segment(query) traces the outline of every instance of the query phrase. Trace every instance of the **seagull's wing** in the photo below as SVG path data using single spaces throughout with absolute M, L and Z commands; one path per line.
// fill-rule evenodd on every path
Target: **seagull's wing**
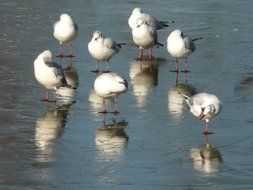
M 186 44 L 186 49 L 188 49 L 192 52 L 196 51 L 195 50 L 195 46 L 194 43 L 189 36 L 185 36 L 184 38 L 185 46 Z
M 153 36 L 154 40 L 154 45 L 158 46 L 156 47 L 163 46 L 163 44 L 158 41 L 158 37 L 157 32 L 155 28 L 151 28 L 154 26 L 148 26 L 151 27 L 149 31 L 149 35 Z
M 113 50 L 117 52 L 120 50 L 121 46 L 116 43 L 112 38 L 105 38 L 104 41 L 104 45 L 108 48 Z
M 64 73 L 62 69 L 61 65 L 57 64 L 59 63 L 52 62 L 50 65 L 50 67 L 53 71 L 56 77 L 57 78 L 62 81 L 63 86 L 69 86 L 67 83 Z
M 178 91 L 179 94 L 182 95 L 189 106 L 190 107 L 192 107 L 193 103 L 192 99 L 188 96 Z

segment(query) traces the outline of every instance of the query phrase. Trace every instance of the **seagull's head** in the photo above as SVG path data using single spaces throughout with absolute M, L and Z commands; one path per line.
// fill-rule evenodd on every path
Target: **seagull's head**
M 182 31 L 178 29 L 174 30 L 170 35 L 172 36 L 184 38 L 184 35 Z
M 46 65 L 47 63 L 47 65 L 52 63 L 52 52 L 50 50 L 46 50 L 41 54 L 43 59 L 43 60 Z
M 64 13 L 65 14 L 61 14 L 60 19 L 61 21 L 68 22 L 73 22 L 71 18 L 68 14 Z
M 96 40 L 100 38 L 101 36 L 102 38 L 102 33 L 98 30 L 97 30 L 93 32 L 93 39 Z
M 213 104 L 208 105 L 203 107 L 201 107 L 201 111 L 199 115 L 199 118 L 202 119 L 208 115 L 210 113 L 211 113 L 215 112 L 215 108 Z
M 132 14 L 134 15 L 138 15 L 142 13 L 142 12 L 141 8 L 137 7 L 133 9 Z

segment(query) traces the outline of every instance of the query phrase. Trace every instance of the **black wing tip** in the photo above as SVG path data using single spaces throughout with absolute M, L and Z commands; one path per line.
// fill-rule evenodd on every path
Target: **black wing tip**
M 193 40 L 191 41 L 195 41 L 203 39 L 201 36 L 200 38 L 191 39 Z

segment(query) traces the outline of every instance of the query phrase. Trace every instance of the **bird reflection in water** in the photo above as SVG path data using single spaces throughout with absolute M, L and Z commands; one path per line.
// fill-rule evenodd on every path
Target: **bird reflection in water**
M 158 85 L 158 64 L 150 61 L 135 61 L 131 63 L 129 75 L 131 79 L 131 82 L 133 86 L 133 93 L 136 98 L 137 98 L 137 106 L 139 107 L 143 107 L 145 106 L 147 97 L 149 93 L 154 87 Z
M 220 163 L 224 162 L 223 161 L 222 156 L 220 152 L 217 148 L 213 148 L 209 142 L 208 141 L 208 136 L 205 136 L 206 140 L 204 144 L 203 144 L 198 148 L 192 148 L 191 150 L 190 157 L 193 161 L 194 167 L 196 170 L 207 174 L 216 173 L 220 171 Z
M 73 102 L 68 104 L 64 104 L 55 109 L 51 110 L 47 110 L 41 117 L 39 117 L 36 123 L 35 136 L 35 143 L 39 153 L 37 158 L 39 162 L 51 155 L 56 139 L 57 139 L 62 135 L 63 131 L 64 128 L 67 121 L 67 117 L 68 115 L 69 109 L 74 102 L 73 100 Z
M 72 58 L 68 66 L 64 69 L 63 70 L 68 84 L 75 88 L 77 88 L 79 85 L 79 78 L 78 74 L 73 65 L 73 63 Z
M 119 119 L 116 117 L 113 118 L 111 123 L 110 124 L 106 124 L 106 120 L 104 116 L 103 124 L 104 125 L 100 126 L 96 132 L 95 137 L 95 143 L 96 147 L 99 151 L 98 158 L 99 160 L 108 161 L 114 160 L 115 161 L 119 159 L 123 153 L 123 151 L 127 143 L 129 138 L 125 132 L 125 128 L 128 124 L 128 122 L 123 119 Z
M 171 87 L 168 92 L 168 110 L 173 119 L 177 121 L 181 120 L 185 106 L 185 102 L 184 97 L 183 97 L 177 92 L 181 92 L 185 94 L 186 94 L 191 97 L 192 96 L 197 93 L 196 88 L 186 82 L 184 83 L 176 83 L 176 85 Z M 185 74 L 187 74 L 186 72 Z

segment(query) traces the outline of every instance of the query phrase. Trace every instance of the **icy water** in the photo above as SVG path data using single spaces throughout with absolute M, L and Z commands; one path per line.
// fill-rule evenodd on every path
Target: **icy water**
M 224 189 L 253 189 L 253 114 L 253 68 L 252 64 L 253 38 L 252 14 L 253 2 L 249 0 L 242 1 L 228 0 L 192 1 L 188 0 L 126 1 L 87 1 L 57 1 L 1 0 L 0 5 L 1 24 L 0 63 L 0 88 L 1 92 L 0 111 L 0 189 L 103 189 L 118 190 L 143 189 L 147 190 L 160 189 Z M 94 30 L 100 29 L 105 36 L 110 36 L 118 42 L 132 43 L 131 34 L 127 22 L 133 8 L 138 6 L 161 20 L 176 21 L 170 27 L 158 32 L 159 41 L 165 44 L 168 34 L 178 27 L 193 38 L 204 38 L 196 42 L 196 51 L 189 58 L 189 66 L 191 71 L 187 76 L 183 73 L 179 73 L 177 86 L 176 74 L 168 71 L 175 68 L 175 60 L 167 53 L 166 46 L 154 51 L 154 56 L 161 58 L 155 61 L 139 63 L 134 60 L 138 53 L 137 47 L 126 45 L 110 62 L 111 70 L 125 77 L 130 84 L 129 91 L 119 97 L 119 109 L 121 113 L 117 117 L 111 114 L 104 116 L 97 113 L 101 108 L 100 100 L 94 94 L 93 85 L 96 75 L 90 72 L 95 68 L 95 60 L 89 55 L 87 46 Z M 75 56 L 72 60 L 64 58 L 62 63 L 68 77 L 77 87 L 73 100 L 64 100 L 56 107 L 52 104 L 47 105 L 39 100 L 44 96 L 43 87 L 38 84 L 33 74 L 33 61 L 44 49 L 50 49 L 56 56 L 58 43 L 52 36 L 52 26 L 63 12 L 69 13 L 79 25 L 79 35 L 73 44 Z M 217 95 L 223 102 L 223 111 L 210 121 L 210 130 L 215 133 L 207 138 L 201 134 L 204 128 L 204 122 L 193 116 L 182 99 L 178 94 L 179 90 L 189 95 L 198 92 L 209 92 Z M 112 103 L 108 103 L 109 109 L 113 108 Z M 55 57 L 54 62 L 62 61 Z M 73 68 L 67 67 L 72 64 Z

